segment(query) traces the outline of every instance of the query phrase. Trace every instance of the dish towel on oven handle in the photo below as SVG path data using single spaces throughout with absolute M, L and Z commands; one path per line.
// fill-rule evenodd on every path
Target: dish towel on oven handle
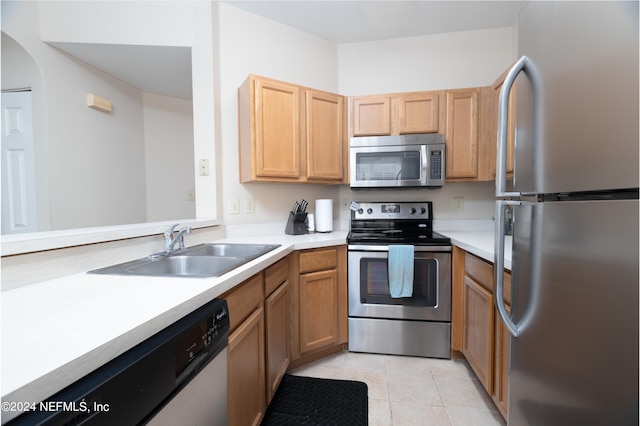
M 388 250 L 388 274 L 390 293 L 392 298 L 412 297 L 414 276 L 414 246 L 410 245 L 389 245 Z

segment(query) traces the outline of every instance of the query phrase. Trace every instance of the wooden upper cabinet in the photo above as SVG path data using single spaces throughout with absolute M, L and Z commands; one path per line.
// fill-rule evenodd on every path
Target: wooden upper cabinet
M 345 155 L 346 146 L 344 142 L 344 96 L 313 90 L 305 90 L 306 104 L 306 154 L 307 178 L 323 180 L 342 180 L 345 175 Z
M 412 92 L 370 96 L 354 97 L 351 102 L 352 118 L 352 136 L 394 135 L 417 133 L 431 133 L 439 131 L 439 113 L 438 92 Z
M 478 177 L 478 156 L 479 102 L 480 90 L 476 88 L 446 91 L 446 112 L 445 116 L 446 126 L 445 132 L 446 148 L 446 179 L 472 180 Z
M 292 177 L 296 179 L 300 174 L 300 138 L 299 127 L 300 91 L 298 87 L 278 82 L 256 79 L 255 84 L 255 130 L 256 176 Z
M 352 100 L 353 120 L 353 136 L 391 135 L 392 130 L 391 125 L 391 98 L 382 96 L 383 97 L 371 97 L 355 98 Z
M 238 90 L 239 122 L 239 148 L 240 182 L 261 181 L 300 182 L 311 181 L 329 183 L 343 183 L 346 175 L 346 161 L 344 97 L 254 75 L 250 76 Z
M 500 92 L 507 74 L 510 69 L 509 67 L 491 86 L 492 91 L 491 132 L 491 136 L 493 140 L 492 149 L 492 161 L 490 165 L 490 174 L 494 179 L 496 174 L 496 152 L 498 132 L 498 114 Z M 507 175 L 512 175 L 514 170 L 514 156 L 515 134 L 515 123 L 516 109 L 515 105 L 516 93 L 516 87 L 513 86 L 509 96 L 508 107 L 507 136 L 507 152 L 506 171 Z
M 438 132 L 438 93 L 434 92 L 421 92 L 419 93 L 404 95 L 399 97 L 399 109 L 398 134 L 423 133 L 433 133 Z

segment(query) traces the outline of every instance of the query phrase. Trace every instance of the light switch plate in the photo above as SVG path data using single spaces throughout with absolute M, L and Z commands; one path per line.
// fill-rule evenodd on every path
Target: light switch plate
M 233 214 L 232 215 L 241 213 L 240 212 L 240 206 L 239 199 L 237 198 L 233 198 L 229 199 L 229 214 Z
M 255 199 L 253 198 L 246 198 L 245 203 L 245 213 L 248 214 L 255 214 Z
M 464 211 L 464 198 L 462 197 L 455 197 L 454 200 L 454 211 Z

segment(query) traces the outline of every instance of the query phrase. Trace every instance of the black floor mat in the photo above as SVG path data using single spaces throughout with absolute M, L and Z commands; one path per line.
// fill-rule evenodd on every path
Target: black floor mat
M 289 375 L 285 375 L 275 395 L 266 412 L 261 425 L 266 426 L 303 425 L 359 426 L 368 424 L 368 389 L 365 383 L 354 381 L 322 379 Z

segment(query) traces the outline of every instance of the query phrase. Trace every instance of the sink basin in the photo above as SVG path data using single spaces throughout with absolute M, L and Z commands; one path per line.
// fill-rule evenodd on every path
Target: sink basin
M 90 271 L 90 273 L 116 275 L 164 276 L 173 277 L 192 277 L 197 278 L 216 277 L 224 274 L 280 246 L 278 245 L 239 244 L 218 244 L 213 243 L 199 245 L 169 253 L 162 253 L 120 264 Z
M 253 259 L 262 255 L 280 246 L 278 245 L 244 244 L 218 243 L 209 243 L 207 244 L 200 244 L 183 250 L 181 254 L 192 256 L 211 256 L 232 257 L 236 257 L 248 259 Z
M 188 256 L 179 255 L 160 258 L 151 261 L 140 265 L 131 267 L 127 269 L 128 274 L 135 275 L 159 276 L 200 277 L 209 277 L 221 275 L 231 270 L 244 263 L 243 259 L 228 257 Z

